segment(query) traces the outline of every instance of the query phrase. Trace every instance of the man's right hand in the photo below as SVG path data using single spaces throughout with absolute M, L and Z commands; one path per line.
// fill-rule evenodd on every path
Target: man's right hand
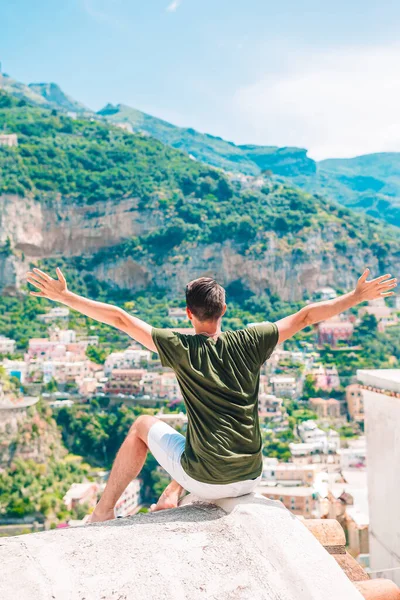
M 61 301 L 68 291 L 66 281 L 60 269 L 57 267 L 56 271 L 57 275 L 57 279 L 54 279 L 39 269 L 35 268 L 30 272 L 27 273 L 27 281 L 37 288 L 39 292 L 30 292 L 30 294 L 34 296 L 47 298 L 56 301 Z
M 397 278 L 391 278 L 390 274 L 383 275 L 369 281 L 366 280 L 370 273 L 370 271 L 367 267 L 359 279 L 354 292 L 358 302 L 376 299 L 380 297 L 386 297 L 395 294 L 391 290 L 397 286 Z

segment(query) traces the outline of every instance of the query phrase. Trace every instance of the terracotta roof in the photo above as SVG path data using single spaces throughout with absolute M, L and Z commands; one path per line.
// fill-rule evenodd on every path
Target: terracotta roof
M 390 580 L 384 579 L 370 579 L 369 576 L 357 561 L 347 552 L 345 547 L 346 541 L 344 532 L 338 521 L 331 519 L 309 519 L 307 520 L 302 520 L 304 524 L 309 530 L 335 559 L 347 576 L 355 585 L 363 596 L 365 600 L 400 600 L 400 590 L 396 584 Z

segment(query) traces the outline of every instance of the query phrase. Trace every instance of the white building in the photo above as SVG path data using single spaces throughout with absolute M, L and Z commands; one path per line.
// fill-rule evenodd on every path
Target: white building
M 362 390 L 365 410 L 365 428 L 367 445 L 369 518 L 370 566 L 372 571 L 385 570 L 383 576 L 391 579 L 400 586 L 400 520 L 399 516 L 400 492 L 400 369 L 385 369 L 383 370 L 358 370 L 357 375 Z
M 178 413 L 168 413 L 158 412 L 155 416 L 162 421 L 168 424 L 174 428 L 178 427 L 182 427 L 187 424 L 187 415 L 182 412 Z
M 15 350 L 16 342 L 15 340 L 8 338 L 4 336 L 0 335 L 0 354 L 13 354 Z
M 4 359 L 2 362 L 3 367 L 6 369 L 8 375 L 17 377 L 21 383 L 25 383 L 28 373 L 28 363 L 22 360 L 14 360 Z
M 133 514 L 138 507 L 140 503 L 140 493 L 141 485 L 139 479 L 134 479 L 130 483 L 121 496 L 117 502 L 115 509 L 115 513 L 116 517 L 125 517 Z
M 117 122 L 119 123 L 115 123 L 115 126 L 129 133 L 133 133 L 133 126 L 128 122 Z
M 316 300 L 320 301 L 324 301 L 333 299 L 337 297 L 337 292 L 331 287 L 323 287 L 318 289 L 314 292 L 313 297 Z
M 297 382 L 295 377 L 284 375 L 278 375 L 271 377 L 270 382 L 274 394 L 281 397 L 286 397 L 293 398 L 297 396 L 298 391 L 297 386 Z
M 176 307 L 172 307 L 168 309 L 168 317 L 179 321 L 185 321 L 189 318 L 187 316 L 186 309 L 184 308 Z
M 18 144 L 18 138 L 16 134 L 0 134 L 0 146 L 16 147 Z
M 151 357 L 151 352 L 142 348 L 130 347 L 122 352 L 112 352 L 107 358 L 104 365 L 104 372 L 107 377 L 116 369 L 130 369 L 139 367 L 144 363 L 149 364 Z
M 69 320 L 69 309 L 66 307 L 57 306 L 52 308 L 49 312 L 38 316 L 38 319 L 46 323 L 54 321 L 59 319 L 65 321 Z
M 97 502 L 99 490 L 99 485 L 94 482 L 85 482 L 81 483 L 73 483 L 63 498 L 64 503 L 69 511 L 79 505 L 85 505 L 94 508 Z
M 348 448 L 343 448 L 339 450 L 340 460 L 340 466 L 342 470 L 352 469 L 357 468 L 365 468 L 366 464 L 366 455 L 367 451 L 366 444 L 366 437 L 362 437 L 355 440 L 348 440 Z
M 62 330 L 57 327 L 56 326 L 50 334 L 50 341 L 58 342 L 64 344 L 70 344 L 76 342 L 76 334 L 75 330 L 70 329 Z
M 259 412 L 260 416 L 265 416 L 270 417 L 272 421 L 279 422 L 282 418 L 282 409 L 283 399 L 279 398 L 272 394 L 260 393 L 258 398 L 259 404 Z
M 309 420 L 303 422 L 298 425 L 298 432 L 301 439 L 304 444 L 310 444 L 312 448 L 312 452 L 321 452 L 326 453 L 331 452 L 336 453 L 340 447 L 340 436 L 336 431 L 332 430 L 326 432 L 319 428 L 314 420 Z
M 90 369 L 90 360 L 64 360 L 44 360 L 40 366 L 43 373 L 43 382 L 48 383 L 53 378 L 59 383 L 74 382 L 78 383 L 82 379 L 87 377 L 91 374 Z

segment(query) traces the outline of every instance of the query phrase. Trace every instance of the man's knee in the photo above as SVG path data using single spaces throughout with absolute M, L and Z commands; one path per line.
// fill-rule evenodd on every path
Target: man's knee
M 148 432 L 152 426 L 160 420 L 150 415 L 140 415 L 134 422 L 131 427 L 128 436 L 133 435 L 137 436 L 145 442 L 147 443 L 147 436 Z

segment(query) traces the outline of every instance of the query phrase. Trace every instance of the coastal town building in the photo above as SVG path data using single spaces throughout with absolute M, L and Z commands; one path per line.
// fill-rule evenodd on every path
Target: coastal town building
M 335 365 L 329 365 L 317 364 L 311 369 L 310 373 L 313 377 L 314 383 L 315 388 L 324 390 L 329 391 L 333 389 L 338 389 L 340 386 L 340 380 L 337 369 Z
M 318 324 L 318 341 L 319 345 L 329 344 L 332 347 L 336 347 L 339 342 L 348 343 L 351 339 L 353 334 L 354 326 L 350 321 L 341 320 L 340 318 L 335 317 L 333 318 L 322 322 Z
M 140 498 L 141 484 L 139 479 L 135 479 L 131 481 L 120 497 L 116 504 L 115 509 L 115 513 L 116 517 L 126 517 L 135 513 L 138 508 L 140 504 Z
M 322 301 L 331 300 L 337 297 L 337 293 L 335 289 L 331 287 L 326 286 L 324 287 L 319 288 L 314 292 L 313 296 L 313 300 L 316 301 Z
M 361 388 L 358 384 L 351 384 L 346 387 L 346 401 L 348 414 L 350 419 L 356 422 L 363 423 L 365 418 L 363 396 Z
M 59 320 L 66 322 L 69 320 L 69 312 L 70 314 L 69 308 L 60 306 L 56 306 L 51 308 L 49 312 L 38 316 L 38 319 L 46 323 L 50 323 L 50 322 Z
M 323 398 L 310 398 L 309 400 L 310 408 L 321 418 L 330 418 L 335 419 L 340 418 L 341 410 L 341 403 L 337 399 L 331 398 L 327 399 Z
M 17 134 L 8 134 L 0 133 L 0 146 L 14 147 L 18 146 L 18 139 Z
M 155 416 L 162 421 L 169 425 L 173 428 L 178 428 L 176 427 L 182 428 L 187 425 L 187 415 L 182 412 L 176 413 L 168 413 L 158 412 Z
M 270 378 L 270 384 L 274 395 L 281 397 L 293 398 L 297 397 L 298 393 L 298 383 L 296 377 L 292 376 L 282 375 L 276 375 Z
M 273 458 L 265 457 L 263 460 L 263 481 L 285 485 L 296 486 L 294 485 L 312 486 L 314 482 L 316 472 L 321 468 L 317 465 L 298 465 L 291 463 L 287 463 L 279 462 L 277 458 Z
M 175 320 L 180 321 L 184 321 L 188 320 L 187 311 L 186 313 L 186 308 L 174 307 L 172 307 L 168 309 L 168 317 Z
M 138 395 L 142 393 L 142 380 L 145 373 L 144 369 L 114 369 L 111 374 L 105 386 L 105 392 L 111 394 Z
M 274 486 L 266 485 L 259 485 L 256 492 L 270 499 L 282 502 L 286 508 L 296 515 L 306 518 L 312 518 L 316 516 L 316 510 L 317 506 L 315 493 L 312 487 L 304 486 L 292 486 L 278 485 Z
M 396 517 L 399 509 L 400 479 L 397 466 L 400 462 L 400 369 L 383 369 L 381 370 L 358 370 L 357 375 L 363 395 L 365 414 L 365 427 L 367 448 L 369 507 L 369 531 L 370 565 L 372 571 L 385 571 L 385 576 L 400 584 L 400 519 Z
M 10 338 L 0 335 L 0 354 L 11 354 L 15 353 L 16 341 Z
M 125 121 L 123 122 L 119 122 L 115 123 L 115 126 L 129 133 L 133 133 L 134 132 L 133 127 L 130 122 Z
M 299 424 L 297 428 L 299 436 L 303 443 L 304 444 L 299 444 L 293 443 L 289 444 L 289 448 L 292 454 L 300 456 L 309 454 L 315 452 L 326 453 L 336 453 L 340 447 L 340 437 L 338 433 L 331 429 L 327 432 L 319 428 L 317 424 L 314 420 L 307 420 Z
M 261 393 L 258 398 L 259 404 L 259 416 L 262 418 L 269 418 L 274 422 L 280 422 L 283 417 L 283 413 L 282 409 L 283 405 L 283 400 L 279 398 L 272 394 Z
M 340 466 L 342 470 L 355 469 L 361 469 L 366 467 L 367 455 L 366 439 L 364 436 L 353 440 L 351 439 L 347 440 L 347 447 L 341 448 L 337 451 L 340 457 Z
M 106 376 L 110 375 L 114 369 L 132 369 L 148 365 L 151 359 L 151 352 L 139 346 L 132 346 L 121 352 L 113 352 L 107 357 L 104 366 L 104 372 Z
M 7 358 L 2 360 L 2 365 L 6 371 L 8 375 L 18 378 L 23 385 L 27 381 L 29 363 L 23 360 L 12 360 Z
M 80 505 L 87 505 L 88 508 L 94 508 L 96 505 L 100 488 L 96 482 L 87 482 L 83 483 L 73 483 L 64 496 L 63 501 L 68 511 L 71 510 Z
M 378 331 L 385 331 L 386 328 L 392 326 L 397 325 L 399 321 L 396 310 L 391 307 L 387 305 L 384 298 L 380 298 L 371 301 L 370 300 L 366 306 L 361 306 L 358 312 L 360 318 L 366 314 L 374 316 L 378 322 Z

